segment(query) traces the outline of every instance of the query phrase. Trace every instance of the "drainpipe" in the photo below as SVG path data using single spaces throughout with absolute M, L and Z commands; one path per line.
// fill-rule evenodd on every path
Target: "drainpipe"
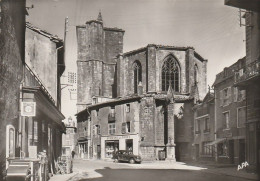
M 57 75 L 56 80 L 57 84 L 56 82 L 56 100 L 57 98 L 56 102 L 56 106 L 58 106 L 58 90 L 59 92 L 58 87 L 58 75 L 59 77 L 58 73 L 60 72 L 57 71 Z M 59 46 L 61 47 L 56 48 L 56 57 L 57 69 L 58 71 L 58 67 L 61 65 L 59 64 L 58 63 L 58 51 L 65 46 Z M 62 96 L 62 94 L 61 96 L 62 92 L 60 89 L 60 100 Z M 60 101 L 60 110 L 61 108 L 61 99 Z M 60 83 L 61 85 L 61 82 Z
M 216 102 L 217 104 L 217 98 L 216 89 L 214 86 L 214 120 L 215 118 L 214 125 L 214 138 L 216 141 L 217 137 L 217 106 Z M 218 159 L 218 153 L 217 146 L 215 146 L 215 160 L 217 163 Z

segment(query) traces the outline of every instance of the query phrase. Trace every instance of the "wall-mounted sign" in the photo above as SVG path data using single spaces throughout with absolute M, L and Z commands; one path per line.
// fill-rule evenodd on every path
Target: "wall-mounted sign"
M 112 136 L 104 137 L 104 140 L 115 140 L 126 139 L 130 139 L 131 138 L 130 135 L 125 135 L 127 136 Z
M 36 116 L 36 102 L 22 102 L 21 105 L 21 116 L 25 116 L 30 117 Z

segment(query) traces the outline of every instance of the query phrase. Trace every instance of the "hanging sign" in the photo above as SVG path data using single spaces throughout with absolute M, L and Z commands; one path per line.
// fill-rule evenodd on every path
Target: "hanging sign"
M 36 102 L 22 102 L 21 105 L 21 116 L 33 117 L 36 116 Z

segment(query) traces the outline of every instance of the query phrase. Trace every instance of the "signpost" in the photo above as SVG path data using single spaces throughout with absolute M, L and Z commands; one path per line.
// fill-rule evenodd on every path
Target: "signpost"
M 36 102 L 21 102 L 21 116 L 33 117 L 36 116 Z

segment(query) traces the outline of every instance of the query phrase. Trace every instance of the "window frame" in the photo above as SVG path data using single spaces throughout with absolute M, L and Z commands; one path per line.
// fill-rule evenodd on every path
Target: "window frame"
M 196 118 L 195 121 L 195 131 L 194 129 L 195 133 L 196 134 L 200 134 L 201 133 L 200 126 L 200 119 L 202 118 Z M 197 128 L 198 128 L 198 129 L 197 130 Z
M 116 125 L 115 121 L 113 122 L 109 122 L 108 125 L 108 134 L 110 135 L 115 135 L 116 131 Z M 113 129 L 113 134 L 111 132 Z M 110 126 L 113 125 L 113 128 Z
M 161 68 L 161 88 L 162 92 L 167 92 L 169 88 L 170 83 L 171 81 L 171 85 L 174 92 L 181 92 L 181 68 L 178 60 L 175 56 L 171 54 L 171 55 L 166 56 L 163 61 Z M 169 69 L 175 69 L 172 67 L 168 67 L 167 64 L 170 64 L 169 61 L 172 61 L 171 65 L 172 64 L 174 64 L 175 68 L 176 68 L 177 72 L 170 70 Z M 178 85 L 176 87 L 176 83 L 177 81 Z M 167 72 L 167 71 L 169 71 L 168 75 Z M 164 69 L 168 69 L 168 70 L 164 70 Z M 165 67 L 166 67 L 168 68 L 164 68 Z M 176 77 L 177 75 L 177 79 Z M 168 80 L 168 84 L 167 82 Z
M 210 120 L 209 116 L 206 116 L 204 119 L 204 133 L 209 133 L 210 131 Z M 207 121 L 206 122 L 206 120 L 207 120 Z M 206 123 L 207 123 L 207 124 L 206 125 Z
M 133 72 L 134 88 L 134 92 L 135 94 L 138 93 L 138 86 L 141 81 L 142 83 L 142 65 L 140 61 L 139 60 L 135 60 L 133 63 L 132 68 L 133 66 Z
M 222 113 L 223 117 L 224 116 L 225 121 L 225 125 L 226 125 L 224 129 L 222 130 L 230 130 L 230 110 L 227 111 L 223 112 Z M 227 122 L 225 114 L 227 114 L 228 112 L 228 128 L 227 126 Z M 223 124 L 223 126 L 224 126 L 224 125 Z
M 127 121 L 125 127 L 126 125 L 126 133 L 130 133 L 131 131 L 131 122 L 129 121 Z
M 196 63 L 194 66 L 194 84 L 197 85 L 198 81 L 198 74 L 199 70 L 198 72 L 198 67 Z
M 202 144 L 202 156 L 211 156 L 212 158 L 213 154 L 213 146 L 212 145 L 204 146 L 209 143 L 211 142 L 209 141 L 203 141 Z
M 245 106 L 240 106 L 242 107 L 238 107 L 237 110 L 237 128 L 245 128 L 246 118 L 247 107 Z M 244 126 L 239 126 L 239 123 L 238 125 L 239 121 L 239 114 L 238 116 L 239 109 L 245 109 L 245 117 Z

